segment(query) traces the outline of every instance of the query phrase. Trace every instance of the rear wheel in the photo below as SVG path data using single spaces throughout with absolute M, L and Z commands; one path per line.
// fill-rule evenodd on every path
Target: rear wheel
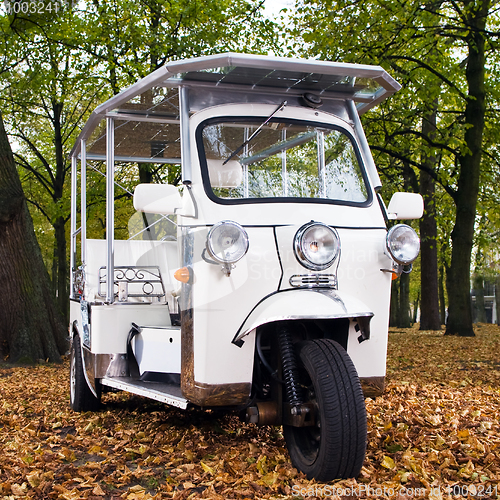
M 314 478 L 321 481 L 328 481 L 339 478 L 351 478 L 359 475 L 365 457 L 367 431 L 366 412 L 362 390 L 355 367 L 346 351 L 334 341 L 326 339 L 319 339 L 300 343 L 298 349 L 300 383 L 304 390 L 303 401 L 313 407 L 315 415 L 311 426 L 297 427 L 289 425 L 284 425 L 284 434 L 293 465 L 306 474 L 309 479 Z
M 86 411 L 93 411 L 99 409 L 100 405 L 100 385 L 98 388 L 98 397 L 95 396 L 89 387 L 85 378 L 83 362 L 81 352 L 81 346 L 78 334 L 74 336 L 71 346 L 70 363 L 70 404 L 72 409 L 79 412 Z

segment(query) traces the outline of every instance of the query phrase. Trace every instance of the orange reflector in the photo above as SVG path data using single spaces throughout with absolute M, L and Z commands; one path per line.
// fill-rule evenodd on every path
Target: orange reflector
M 392 280 L 396 280 L 399 276 L 398 274 L 393 272 L 392 275 Z
M 190 279 L 190 272 L 188 268 L 184 267 L 179 269 L 174 273 L 174 278 L 179 281 L 184 283 L 188 283 Z

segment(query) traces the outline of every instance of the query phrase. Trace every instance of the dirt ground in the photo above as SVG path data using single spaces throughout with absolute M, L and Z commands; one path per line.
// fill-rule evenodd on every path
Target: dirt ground
M 183 499 L 388 498 L 408 499 L 415 498 L 500 498 L 500 328 L 493 325 L 477 325 L 475 338 L 444 337 L 441 332 L 421 332 L 416 328 L 391 330 L 388 354 L 387 389 L 382 397 L 366 400 L 368 416 L 368 450 L 360 478 L 324 484 L 308 480 L 291 466 L 280 428 L 246 425 L 236 417 L 195 410 L 184 412 L 144 399 L 123 394 L 103 395 L 104 408 L 101 412 L 77 414 L 69 410 L 68 364 L 25 367 L 0 366 L 0 498 L 73 499 Z

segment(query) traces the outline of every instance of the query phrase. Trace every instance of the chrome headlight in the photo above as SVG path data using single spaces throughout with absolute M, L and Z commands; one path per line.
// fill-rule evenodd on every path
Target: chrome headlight
M 294 249 L 295 255 L 300 264 L 309 269 L 317 271 L 330 267 L 338 255 L 340 250 L 340 241 L 336 231 L 323 223 L 311 222 L 301 227 L 296 234 L 294 240 Z
M 214 225 L 210 230 L 207 237 L 206 246 L 207 251 L 211 258 L 220 263 L 226 265 L 230 265 L 239 261 L 247 252 L 249 245 L 248 233 L 238 223 L 231 221 L 221 221 Z
M 418 256 L 420 248 L 420 241 L 418 235 L 410 226 L 403 224 L 397 224 L 388 231 L 386 239 L 386 244 L 390 257 L 399 264 L 411 264 Z

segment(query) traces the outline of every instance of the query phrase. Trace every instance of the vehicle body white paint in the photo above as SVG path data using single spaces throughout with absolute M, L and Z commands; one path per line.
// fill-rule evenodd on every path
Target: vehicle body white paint
M 420 217 L 421 197 L 398 192 L 388 217 L 378 193 L 381 186 L 358 116 L 400 88 L 382 68 L 354 65 L 228 54 L 170 63 L 97 108 L 73 149 L 72 256 L 71 333 L 81 335 L 89 385 L 94 389 L 99 382 L 147 395 L 147 384 L 137 388 L 133 380 L 113 380 L 112 373 L 127 374 L 130 355 L 137 357 L 140 373 L 180 375 L 180 388 L 172 389 L 173 405 L 193 403 L 202 406 L 246 404 L 254 383 L 257 338 L 266 328 L 284 322 L 304 325 L 305 337 L 323 335 L 322 328 L 338 328 L 340 333 L 331 333 L 346 349 L 361 379 L 384 381 L 386 366 L 387 338 L 392 271 L 402 272 L 385 250 L 388 218 Z M 87 239 L 86 174 L 88 159 L 106 161 L 108 177 L 106 218 L 111 225 L 114 218 L 114 167 L 136 161 L 168 165 L 182 163 L 182 186 L 138 185 L 134 204 L 140 211 L 176 216 L 177 229 L 165 231 L 162 241 L 136 240 L 166 221 L 157 215 L 148 220 L 149 227 L 132 234 L 146 215 L 132 216 L 130 223 L 131 240 L 118 240 L 108 228 L 106 240 Z M 331 227 L 338 236 L 341 252 L 329 268 L 319 271 L 307 270 L 294 251 L 299 229 L 312 221 Z M 212 226 L 227 220 L 237 223 L 248 236 L 249 250 L 238 263 L 222 265 L 207 257 L 207 238 Z M 305 104 L 304 84 L 309 80 L 326 104 L 320 109 Z M 250 84 L 231 73 L 262 70 L 266 85 Z M 81 198 L 81 228 L 77 228 L 77 197 Z M 181 267 L 187 277 L 181 284 L 173 274 Z M 247 194 L 261 182 L 264 194 Z M 317 162 L 317 173 L 301 166 Z M 281 138 L 265 144 L 266 138 L 281 133 Z M 338 180 L 333 173 L 336 167 L 346 175 Z M 114 281 L 107 282 L 108 268 L 113 268 Z M 280 175 L 283 194 L 275 194 Z M 364 79 L 374 83 L 363 88 Z M 82 184 L 78 184 L 78 165 Z

